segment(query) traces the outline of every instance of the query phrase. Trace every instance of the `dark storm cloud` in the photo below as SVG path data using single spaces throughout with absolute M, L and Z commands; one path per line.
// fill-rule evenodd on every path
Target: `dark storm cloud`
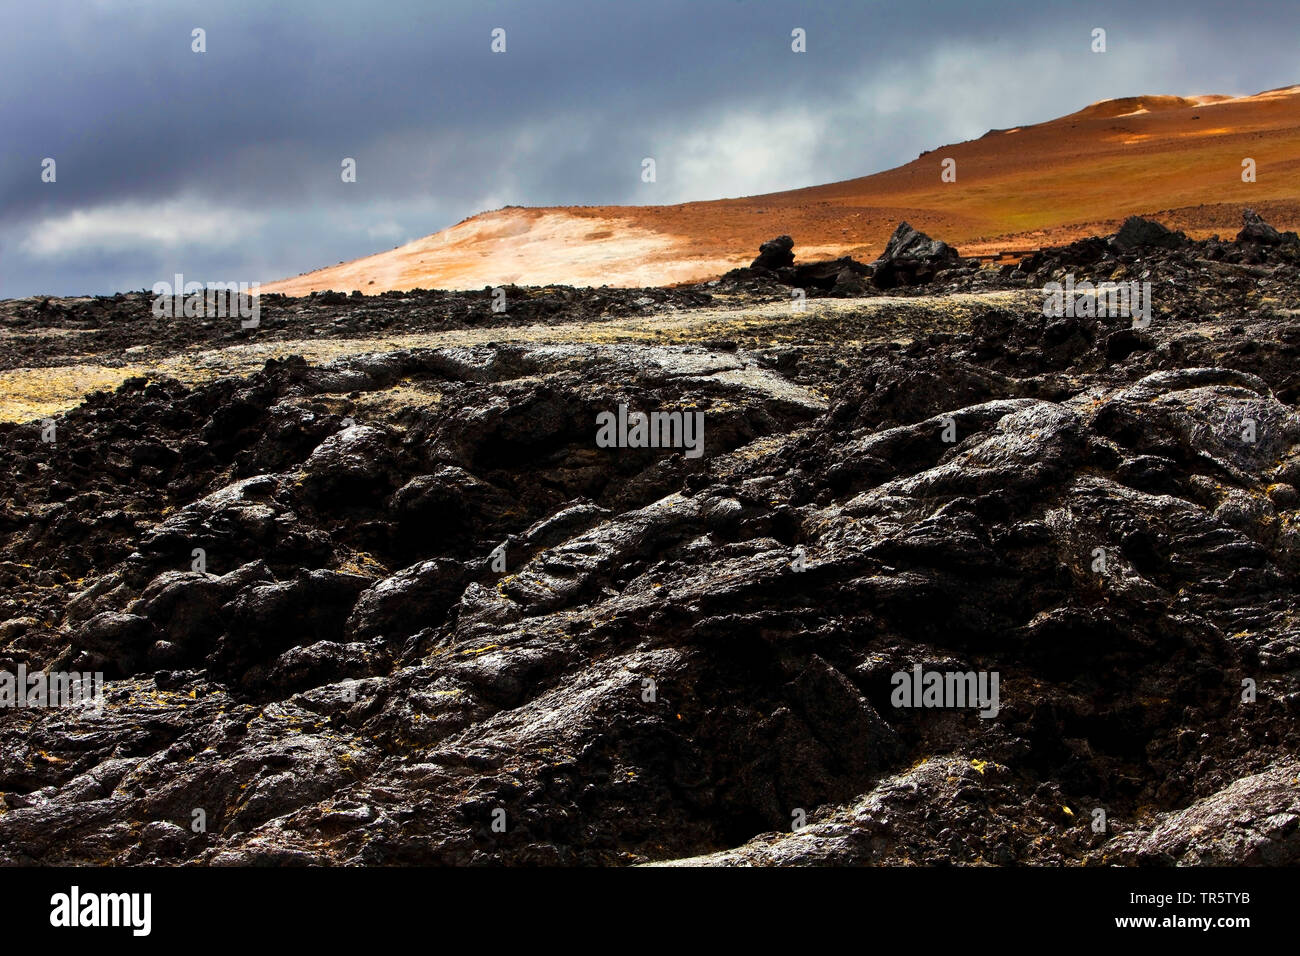
M 670 202 L 774 190 L 867 174 L 912 159 L 922 150 L 979 134 L 988 128 L 1041 121 L 1107 97 L 1141 93 L 1247 93 L 1298 82 L 1293 48 L 1300 12 L 1293 4 L 1196 2 L 1155 5 L 1058 3 L 767 3 L 754 0 L 511 3 L 491 2 L 72 3 L 56 0 L 6 11 L 0 53 L 0 296 L 142 288 L 179 270 L 203 279 L 270 279 L 384 249 L 496 205 Z M 1102 57 L 1087 50 L 1092 27 L 1106 27 L 1110 51 Z M 638 180 L 642 156 L 655 156 L 660 180 L 650 188 Z M 40 182 L 40 162 L 46 155 L 58 160 L 58 183 Z M 357 158 L 358 183 L 340 183 L 341 158 Z M 808 53 L 790 53 L 790 29 L 807 29 Z M 508 53 L 490 53 L 490 30 L 507 29 Z M 207 30 L 207 53 L 190 52 L 190 30 Z

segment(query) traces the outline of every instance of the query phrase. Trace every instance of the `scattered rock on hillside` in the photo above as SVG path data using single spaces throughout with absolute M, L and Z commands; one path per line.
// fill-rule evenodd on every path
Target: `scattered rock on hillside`
M 874 282 L 879 288 L 886 289 L 901 285 L 914 285 L 930 281 L 940 269 L 959 264 L 960 259 L 958 251 L 943 241 L 933 239 L 904 221 L 900 223 L 889 240 L 883 253 L 874 265 Z
M 1266 245 L 1275 245 L 1285 242 L 1297 242 L 1297 236 L 1295 232 L 1282 233 L 1266 222 L 1255 210 L 1248 208 L 1243 210 L 1243 227 L 1237 237 L 1237 243 L 1248 242 Z
M 1183 233 L 1171 231 L 1160 223 L 1137 216 L 1130 216 L 1123 224 L 1112 240 L 1115 245 L 1122 250 L 1130 250 L 1145 247 L 1176 248 L 1187 243 L 1189 238 Z
M 852 296 L 865 294 L 869 289 L 868 283 L 873 271 L 872 267 L 848 257 L 805 263 L 794 265 L 793 242 L 791 236 L 780 236 L 762 244 L 760 254 L 749 267 L 732 270 L 721 277 L 722 281 L 742 284 L 750 289 L 773 284 L 838 296 Z
M 792 250 L 794 245 L 793 239 L 786 234 L 761 243 L 759 256 L 755 258 L 751 264 L 750 269 L 762 268 L 774 270 L 793 265 L 795 257 Z

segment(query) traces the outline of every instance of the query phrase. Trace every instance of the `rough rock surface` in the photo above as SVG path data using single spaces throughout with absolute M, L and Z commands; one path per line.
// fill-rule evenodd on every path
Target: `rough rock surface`
M 1125 220 L 1113 239 L 1113 245 L 1122 250 L 1132 250 L 1147 247 L 1176 248 L 1189 241 L 1184 233 L 1169 230 L 1159 222 L 1136 216 L 1132 216 Z
M 794 261 L 793 247 L 794 243 L 792 238 L 786 234 L 764 242 L 760 246 L 760 253 L 752 262 L 750 268 L 755 269 L 761 268 L 772 270 L 793 265 Z
M 226 335 L 272 343 L 305 326 L 343 343 L 374 328 L 591 319 L 583 340 L 351 351 L 329 362 L 273 357 L 259 371 L 195 383 L 141 375 L 54 418 L 58 441 L 43 442 L 41 421 L 0 425 L 0 669 L 102 670 L 108 682 L 102 707 L 0 710 L 0 863 L 404 864 L 553 863 L 1300 864 L 1296 806 L 1300 644 L 1294 597 L 1300 566 L 1300 249 L 1290 244 L 1205 242 L 1126 250 L 1101 237 L 1035 255 L 1007 270 L 976 269 L 949 256 L 925 286 L 768 320 L 743 307 L 714 319 L 694 341 L 602 334 L 606 309 L 677 317 L 710 301 L 783 302 L 771 278 L 735 276 L 692 290 L 519 290 L 520 312 L 492 320 L 486 294 L 269 302 L 263 329 L 157 325 L 145 297 L 0 304 L 8 329 L 85 331 L 89 350 L 212 346 Z M 1064 275 L 1152 282 L 1155 318 L 1143 329 L 1125 317 L 1044 317 L 1039 287 Z M 596 445 L 596 416 L 618 409 L 704 413 L 704 451 Z M 893 675 L 914 668 L 1000 674 L 999 709 L 896 707 Z
M 957 251 L 944 242 L 933 239 L 917 230 L 906 222 L 901 222 L 891 237 L 884 251 L 874 265 L 874 282 L 880 288 L 889 289 L 899 285 L 914 285 L 928 281 L 944 268 L 956 265 L 959 259 Z
M 748 268 L 732 270 L 723 278 L 729 282 L 750 285 L 767 282 L 800 290 L 807 294 L 823 294 L 841 297 L 852 297 L 867 294 L 870 289 L 870 280 L 873 273 L 872 267 L 847 257 L 831 260 L 821 260 L 796 264 L 791 236 L 781 236 L 762 244 L 759 255 Z
M 1294 231 L 1281 232 L 1263 220 L 1255 210 L 1246 208 L 1243 212 L 1243 227 L 1237 237 L 1237 243 L 1258 243 L 1268 245 L 1283 243 L 1296 244 L 1300 239 Z

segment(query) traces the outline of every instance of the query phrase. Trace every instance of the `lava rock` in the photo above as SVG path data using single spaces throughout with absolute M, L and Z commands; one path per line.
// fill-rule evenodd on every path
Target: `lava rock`
M 957 264 L 960 258 L 956 249 L 941 241 L 935 240 L 916 229 L 905 221 L 900 223 L 891 236 L 882 255 L 873 265 L 873 283 L 880 288 L 887 289 L 902 285 L 914 285 L 929 282 L 942 269 Z
M 1181 232 L 1173 232 L 1158 222 L 1137 216 L 1131 216 L 1125 220 L 1113 238 L 1113 244 L 1119 249 L 1125 251 L 1148 247 L 1155 247 L 1171 249 L 1179 247 L 1187 243 L 1187 236 Z
M 1263 220 L 1255 210 L 1248 208 L 1243 210 L 1243 227 L 1236 237 L 1237 243 L 1256 243 L 1264 245 L 1276 245 L 1284 241 L 1283 234 Z
M 759 254 L 750 265 L 750 269 L 763 269 L 774 270 L 793 265 L 795 258 L 792 250 L 794 245 L 793 239 L 787 235 L 782 235 L 761 244 Z

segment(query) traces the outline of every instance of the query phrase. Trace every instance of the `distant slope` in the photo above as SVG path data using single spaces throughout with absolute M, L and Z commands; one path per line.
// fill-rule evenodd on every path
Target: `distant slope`
M 469 289 L 501 284 L 662 285 L 709 277 L 752 260 L 760 242 L 784 232 L 794 236 L 799 259 L 848 255 L 874 259 L 900 218 L 959 247 L 964 255 L 1046 245 L 1113 230 L 1128 214 L 1149 214 L 1196 237 L 1237 232 L 1242 206 L 1252 205 L 1279 229 L 1300 228 L 1300 85 L 1245 97 L 1136 96 L 1104 101 L 1047 123 L 990 132 L 979 139 L 936 149 L 901 167 L 857 179 L 761 196 L 664 206 L 508 208 L 485 213 L 399 248 L 262 286 L 263 291 L 299 295 L 326 289 L 372 293 L 417 288 Z M 940 164 L 945 157 L 957 160 L 957 182 L 941 183 Z M 1257 183 L 1241 182 L 1241 162 L 1247 156 L 1257 162 Z

